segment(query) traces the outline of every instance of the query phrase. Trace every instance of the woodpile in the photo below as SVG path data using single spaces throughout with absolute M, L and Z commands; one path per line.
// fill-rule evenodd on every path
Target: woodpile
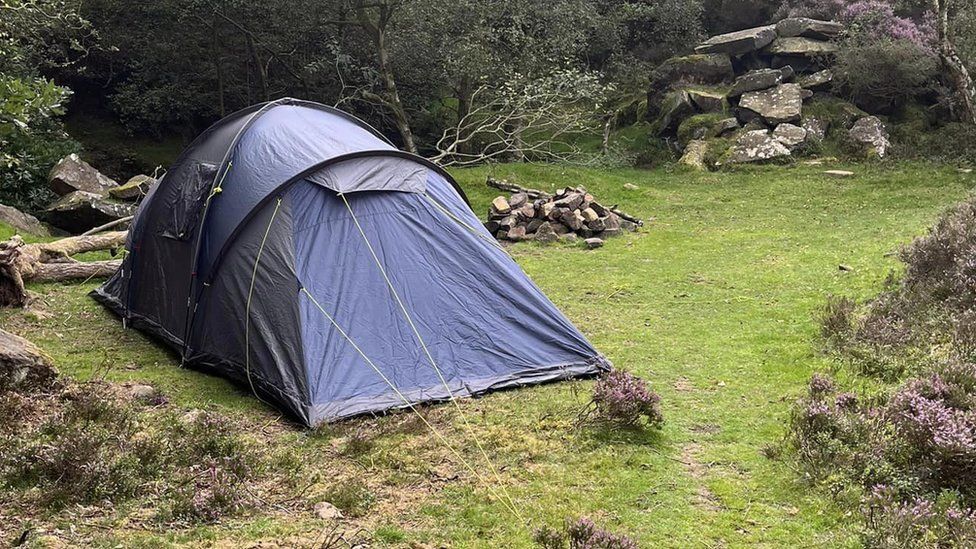
M 515 241 L 535 240 L 541 242 L 574 241 L 581 237 L 591 249 L 601 246 L 604 238 L 620 234 L 625 231 L 636 231 L 643 223 L 638 219 L 622 212 L 615 206 L 603 206 L 582 187 L 570 187 L 559 189 L 553 194 L 538 190 L 525 188 L 503 181 L 488 178 L 486 185 L 512 193 L 509 197 L 499 196 L 492 201 L 485 226 L 488 231 L 500 240 Z

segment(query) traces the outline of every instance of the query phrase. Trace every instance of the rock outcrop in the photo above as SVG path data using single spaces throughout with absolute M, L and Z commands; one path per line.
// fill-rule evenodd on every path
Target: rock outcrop
M 889 153 L 890 145 L 883 123 L 848 102 L 830 95 L 834 77 L 830 65 L 837 48 L 835 40 L 843 34 L 844 26 L 838 22 L 796 17 L 782 20 L 773 25 L 752 28 L 711 37 L 695 48 L 696 54 L 671 58 L 653 71 L 645 111 L 653 132 L 665 138 L 683 153 L 679 162 L 697 168 L 702 162 L 729 163 L 757 162 L 816 152 L 824 139 L 844 140 L 861 155 L 883 158 Z
M 141 174 L 131 178 L 124 184 L 108 190 L 110 197 L 120 200 L 125 200 L 134 201 L 141 200 L 156 183 L 156 179 L 147 175 Z

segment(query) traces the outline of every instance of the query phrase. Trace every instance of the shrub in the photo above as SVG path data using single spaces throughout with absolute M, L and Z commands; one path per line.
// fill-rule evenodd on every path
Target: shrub
M 230 458 L 218 459 L 207 459 L 203 464 L 191 466 L 187 472 L 182 488 L 178 490 L 174 497 L 171 511 L 173 519 L 194 522 L 213 523 L 228 515 L 232 515 L 244 509 L 248 503 L 246 484 L 250 478 L 241 475 L 240 466 Z
M 535 531 L 533 538 L 536 544 L 544 549 L 638 549 L 638 544 L 627 536 L 611 533 L 596 526 L 594 522 L 587 518 L 583 517 L 575 520 L 567 519 L 562 530 L 558 530 L 545 526 Z
M 594 388 L 592 402 L 595 407 L 597 419 L 607 423 L 625 427 L 634 427 L 640 424 L 642 417 L 650 426 L 658 426 L 663 423 L 663 416 L 660 409 L 660 396 L 650 389 L 645 381 L 622 370 L 613 370 L 598 381 Z
M 371 492 L 364 482 L 358 479 L 343 481 L 331 487 L 322 497 L 323 500 L 327 501 L 344 512 L 347 516 L 355 517 L 362 516 L 371 507 L 375 500 L 375 496 Z
M 910 101 L 932 91 L 931 85 L 938 77 L 938 61 L 931 51 L 910 41 L 887 37 L 880 37 L 863 34 L 856 34 L 840 42 L 833 66 L 834 86 L 838 93 L 847 96 L 858 106 L 870 112 L 891 112 Z

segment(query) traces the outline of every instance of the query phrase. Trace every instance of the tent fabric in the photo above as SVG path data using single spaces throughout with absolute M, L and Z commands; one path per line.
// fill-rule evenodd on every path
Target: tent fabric
M 397 151 L 369 127 L 346 114 L 306 102 L 284 100 L 232 115 L 206 132 L 190 146 L 142 204 L 132 227 L 122 268 L 92 295 L 131 325 L 156 336 L 177 350 L 187 365 L 227 377 L 252 389 L 262 398 L 307 425 L 406 406 L 401 395 L 412 404 L 480 394 L 498 389 L 595 374 L 610 369 L 610 364 L 495 243 L 448 174 L 422 158 Z

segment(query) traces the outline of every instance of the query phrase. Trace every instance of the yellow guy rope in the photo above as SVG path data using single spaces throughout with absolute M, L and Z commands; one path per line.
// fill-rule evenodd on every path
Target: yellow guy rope
M 382 379 L 414 414 L 418 417 L 443 445 L 445 445 L 464 467 L 470 471 L 491 493 L 495 497 L 505 505 L 518 517 L 517 510 L 502 498 L 485 478 L 467 462 L 443 434 L 434 427 L 416 408 L 410 401 L 375 364 L 361 349 L 342 328 L 336 321 L 320 304 L 306 288 L 302 286 L 301 290 L 312 302 L 363 359 Z
M 245 363 L 247 380 L 254 395 L 261 401 L 268 405 L 258 394 L 253 384 L 250 373 L 250 352 L 249 337 L 250 315 L 250 307 L 254 289 L 258 267 L 272 224 L 280 208 L 282 199 L 279 195 L 276 205 L 269 221 L 261 242 L 255 261 L 253 269 L 246 303 L 245 318 L 245 351 L 246 359 Z
M 442 373 L 438 367 L 428 348 L 386 272 L 376 253 L 352 210 L 348 201 L 343 193 L 339 193 L 357 228 L 364 240 L 374 260 L 399 306 L 405 318 L 413 331 L 442 384 L 445 388 L 465 427 L 471 435 L 500 487 L 507 499 L 513 511 L 519 520 L 523 520 L 491 460 L 467 419 Z

